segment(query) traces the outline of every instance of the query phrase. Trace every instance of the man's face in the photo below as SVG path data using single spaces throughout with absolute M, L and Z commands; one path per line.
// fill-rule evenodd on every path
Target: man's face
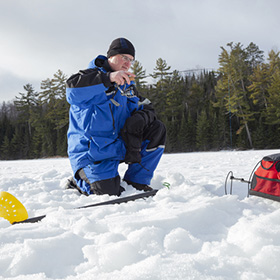
M 108 59 L 110 66 L 111 67 L 113 71 L 120 71 L 118 70 L 128 71 L 131 65 L 134 60 L 134 57 L 128 54 L 118 54 L 114 56 L 113 56 Z

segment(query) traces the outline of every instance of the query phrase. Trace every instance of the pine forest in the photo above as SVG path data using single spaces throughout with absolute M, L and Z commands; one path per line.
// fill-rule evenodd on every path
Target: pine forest
M 162 58 L 157 59 L 153 72 L 149 75 L 138 60 L 134 62 L 132 70 L 136 76 L 136 85 L 139 92 L 152 101 L 158 116 L 165 124 L 167 128 L 167 140 L 165 152 L 172 153 L 202 151 L 214 151 L 228 149 L 274 149 L 280 147 L 280 59 L 278 51 L 271 50 L 266 57 L 256 44 L 252 43 L 245 47 L 240 43 L 230 43 L 221 48 L 219 59 L 219 68 L 215 70 L 171 71 L 171 66 Z M 67 156 L 67 137 L 69 105 L 65 97 L 65 83 L 68 77 L 59 69 L 52 77 L 42 81 L 39 92 L 30 84 L 23 85 L 23 92 L 16 94 L 14 101 L 2 103 L 0 107 L 0 160 L 38 158 L 60 156 Z M 148 84 L 147 79 L 154 81 Z

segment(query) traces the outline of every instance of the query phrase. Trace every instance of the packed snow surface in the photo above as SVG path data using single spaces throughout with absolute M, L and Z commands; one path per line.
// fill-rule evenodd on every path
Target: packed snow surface
M 264 156 L 280 152 L 276 150 L 264 150 L 260 151 L 230 151 L 175 154 L 164 154 L 152 180 L 152 187 L 159 190 L 156 196 L 122 204 L 83 209 L 78 210 L 73 208 L 115 198 L 107 196 L 84 196 L 73 190 L 64 189 L 67 180 L 71 175 L 71 169 L 67 158 L 11 161 L 0 161 L 0 191 L 6 191 L 18 198 L 26 208 L 30 217 L 47 214 L 46 218 L 36 224 L 22 224 L 12 225 L 6 220 L 0 217 L 0 279 L 36 280 L 41 279 L 91 279 L 144 280 L 195 279 L 202 280 L 219 279 L 258 280 L 279 279 L 280 271 L 280 203 L 254 196 L 247 197 L 248 185 L 237 181 L 233 181 L 233 195 L 225 195 L 225 178 L 229 171 L 233 171 L 234 176 L 248 180 L 251 173 L 257 162 Z M 138 193 L 133 188 L 122 183 L 126 190 L 122 196 Z M 127 166 L 121 163 L 119 171 L 122 176 Z M 165 182 L 171 185 L 167 188 Z

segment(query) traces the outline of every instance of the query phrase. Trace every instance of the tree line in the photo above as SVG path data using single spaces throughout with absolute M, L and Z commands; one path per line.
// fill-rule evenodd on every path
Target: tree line
M 219 68 L 215 71 L 202 70 L 189 72 L 171 71 L 171 66 L 162 58 L 157 59 L 153 73 L 149 75 L 138 60 L 132 65 L 132 70 L 136 77 L 135 81 L 138 89 L 141 93 L 152 101 L 158 116 L 165 124 L 167 128 L 167 135 L 166 152 L 182 152 L 203 151 L 227 149 L 262 149 L 277 148 L 280 143 L 280 63 L 279 52 L 271 50 L 265 59 L 264 53 L 256 44 L 250 43 L 246 48 L 240 43 L 230 43 L 221 48 L 221 52 L 219 56 Z M 3 103 L 0 109 L 0 159 L 16 159 L 35 158 L 67 155 L 67 137 L 69 105 L 65 97 L 65 84 L 67 76 L 59 69 L 53 77 L 42 81 L 40 91 L 36 91 L 31 84 L 24 85 L 24 92 L 19 94 L 13 102 Z M 152 77 L 153 83 L 147 83 L 147 77 Z

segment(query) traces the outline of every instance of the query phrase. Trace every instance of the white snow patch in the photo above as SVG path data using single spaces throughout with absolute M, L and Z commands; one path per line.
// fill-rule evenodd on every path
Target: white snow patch
M 225 195 L 225 177 L 231 169 L 236 177 L 248 179 L 254 166 L 264 156 L 279 152 L 275 149 L 262 151 L 230 151 L 176 154 L 164 154 L 155 174 L 151 186 L 159 190 L 156 196 L 122 204 L 83 209 L 74 208 L 115 198 L 107 196 L 81 196 L 77 191 L 64 189 L 68 178 L 72 175 L 68 159 L 51 159 L 8 161 L 0 161 L 0 191 L 6 191 L 17 197 L 25 206 L 30 217 L 47 214 L 46 218 L 35 224 L 12 224 L 0 217 L 0 279 L 26 280 L 75 279 L 119 279 L 138 279 L 165 280 L 176 279 L 223 280 L 227 279 L 256 280 L 279 279 L 280 267 L 278 263 L 280 255 L 280 203 L 252 196 L 247 199 L 247 185 L 236 181 L 233 185 L 233 195 Z M 122 182 L 127 191 L 122 196 L 138 193 L 132 187 Z M 122 177 L 127 166 L 121 163 L 119 170 Z

